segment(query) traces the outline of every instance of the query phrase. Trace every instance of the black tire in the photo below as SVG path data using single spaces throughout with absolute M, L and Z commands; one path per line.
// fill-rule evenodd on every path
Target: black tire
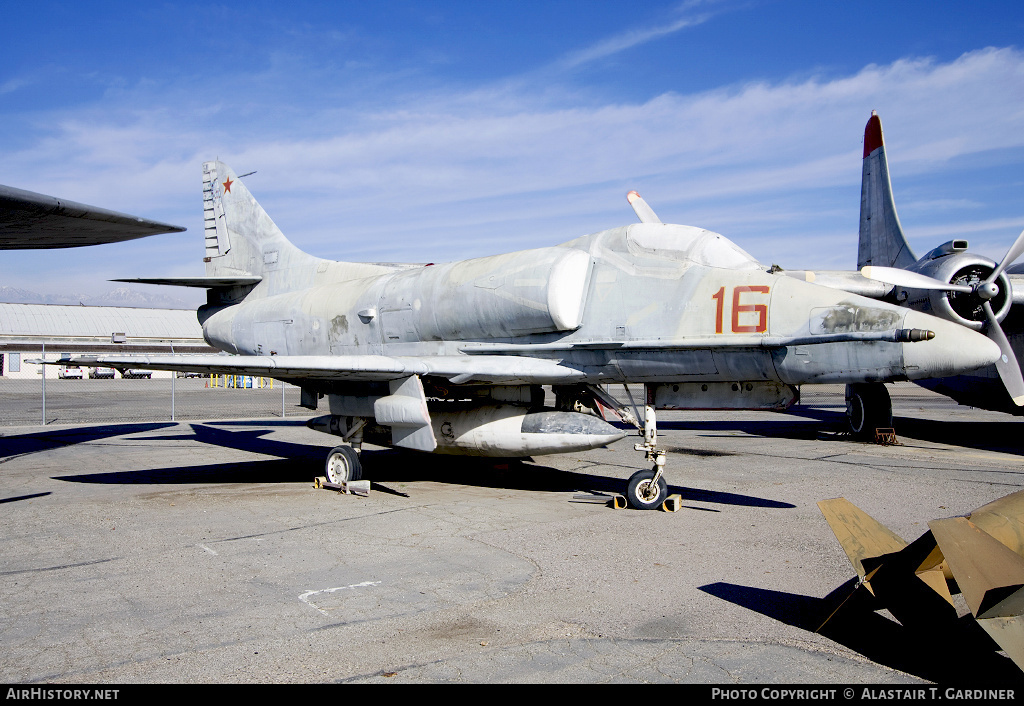
M 667 484 L 664 477 L 660 478 L 655 488 L 652 488 L 651 483 L 655 475 L 655 470 L 642 470 L 632 475 L 628 482 L 626 497 L 630 507 L 643 510 L 658 509 L 667 497 Z M 653 496 L 646 495 L 652 490 L 657 490 Z
M 333 448 L 328 454 L 325 465 L 325 474 L 328 482 L 339 484 L 346 482 L 356 481 L 362 479 L 362 471 L 361 462 L 357 453 L 351 446 L 343 445 Z
M 846 389 L 847 418 L 850 432 L 857 438 L 868 439 L 873 437 L 877 428 L 892 428 L 892 411 L 891 398 L 885 385 L 881 383 L 849 384 Z

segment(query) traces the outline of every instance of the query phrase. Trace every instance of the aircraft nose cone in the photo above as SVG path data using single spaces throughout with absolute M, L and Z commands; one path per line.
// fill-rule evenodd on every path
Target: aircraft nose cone
M 984 335 L 958 324 L 914 311 L 909 311 L 903 324 L 907 328 L 927 329 L 936 333 L 933 340 L 903 344 L 905 371 L 910 380 L 958 375 L 995 363 L 1000 357 L 1001 353 L 998 345 Z

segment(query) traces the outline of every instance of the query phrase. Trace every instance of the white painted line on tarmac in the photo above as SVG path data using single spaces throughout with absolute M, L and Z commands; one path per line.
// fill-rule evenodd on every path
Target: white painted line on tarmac
M 365 581 L 360 583 L 344 586 L 305 592 L 299 596 L 299 600 L 314 608 L 326 616 L 330 614 L 308 599 L 312 596 L 344 590 L 351 590 L 365 587 L 381 585 L 381 581 Z

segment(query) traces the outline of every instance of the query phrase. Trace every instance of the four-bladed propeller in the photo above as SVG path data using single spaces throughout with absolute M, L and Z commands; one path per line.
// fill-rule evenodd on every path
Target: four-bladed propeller
M 1024 254 L 1024 231 L 1022 231 L 1003 258 L 985 280 L 974 285 L 963 285 L 948 283 L 925 275 L 896 268 L 865 266 L 861 271 L 864 277 L 901 287 L 925 290 L 937 290 L 969 294 L 980 299 L 987 323 L 987 336 L 999 345 L 1002 355 L 996 366 L 1001 379 L 1015 404 L 1019 406 L 1024 405 L 1024 379 L 1015 355 L 990 303 L 1000 292 L 996 281 L 1008 265 Z

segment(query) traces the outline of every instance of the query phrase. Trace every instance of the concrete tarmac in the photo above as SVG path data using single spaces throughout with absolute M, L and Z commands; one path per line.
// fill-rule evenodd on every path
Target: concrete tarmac
M 843 495 L 909 541 L 927 531 L 927 520 L 966 513 L 1024 485 L 1024 451 L 1016 418 L 964 408 L 923 390 L 904 388 L 895 396 L 897 447 L 842 438 L 841 397 L 789 413 L 663 412 L 659 430 L 669 453 L 667 480 L 684 505 L 679 512 L 618 510 L 574 499 L 583 492 L 620 492 L 627 477 L 645 464 L 631 436 L 610 448 L 507 464 L 367 448 L 363 459 L 373 490 L 366 498 L 313 489 L 332 439 L 290 419 L 1 428 L 0 438 L 0 681 L 7 683 L 268 682 L 712 683 L 730 686 L 765 683 L 1021 682 L 1023 675 L 979 630 L 954 644 L 924 642 L 882 613 L 869 613 L 819 634 L 814 630 L 856 575 L 814 503 Z

